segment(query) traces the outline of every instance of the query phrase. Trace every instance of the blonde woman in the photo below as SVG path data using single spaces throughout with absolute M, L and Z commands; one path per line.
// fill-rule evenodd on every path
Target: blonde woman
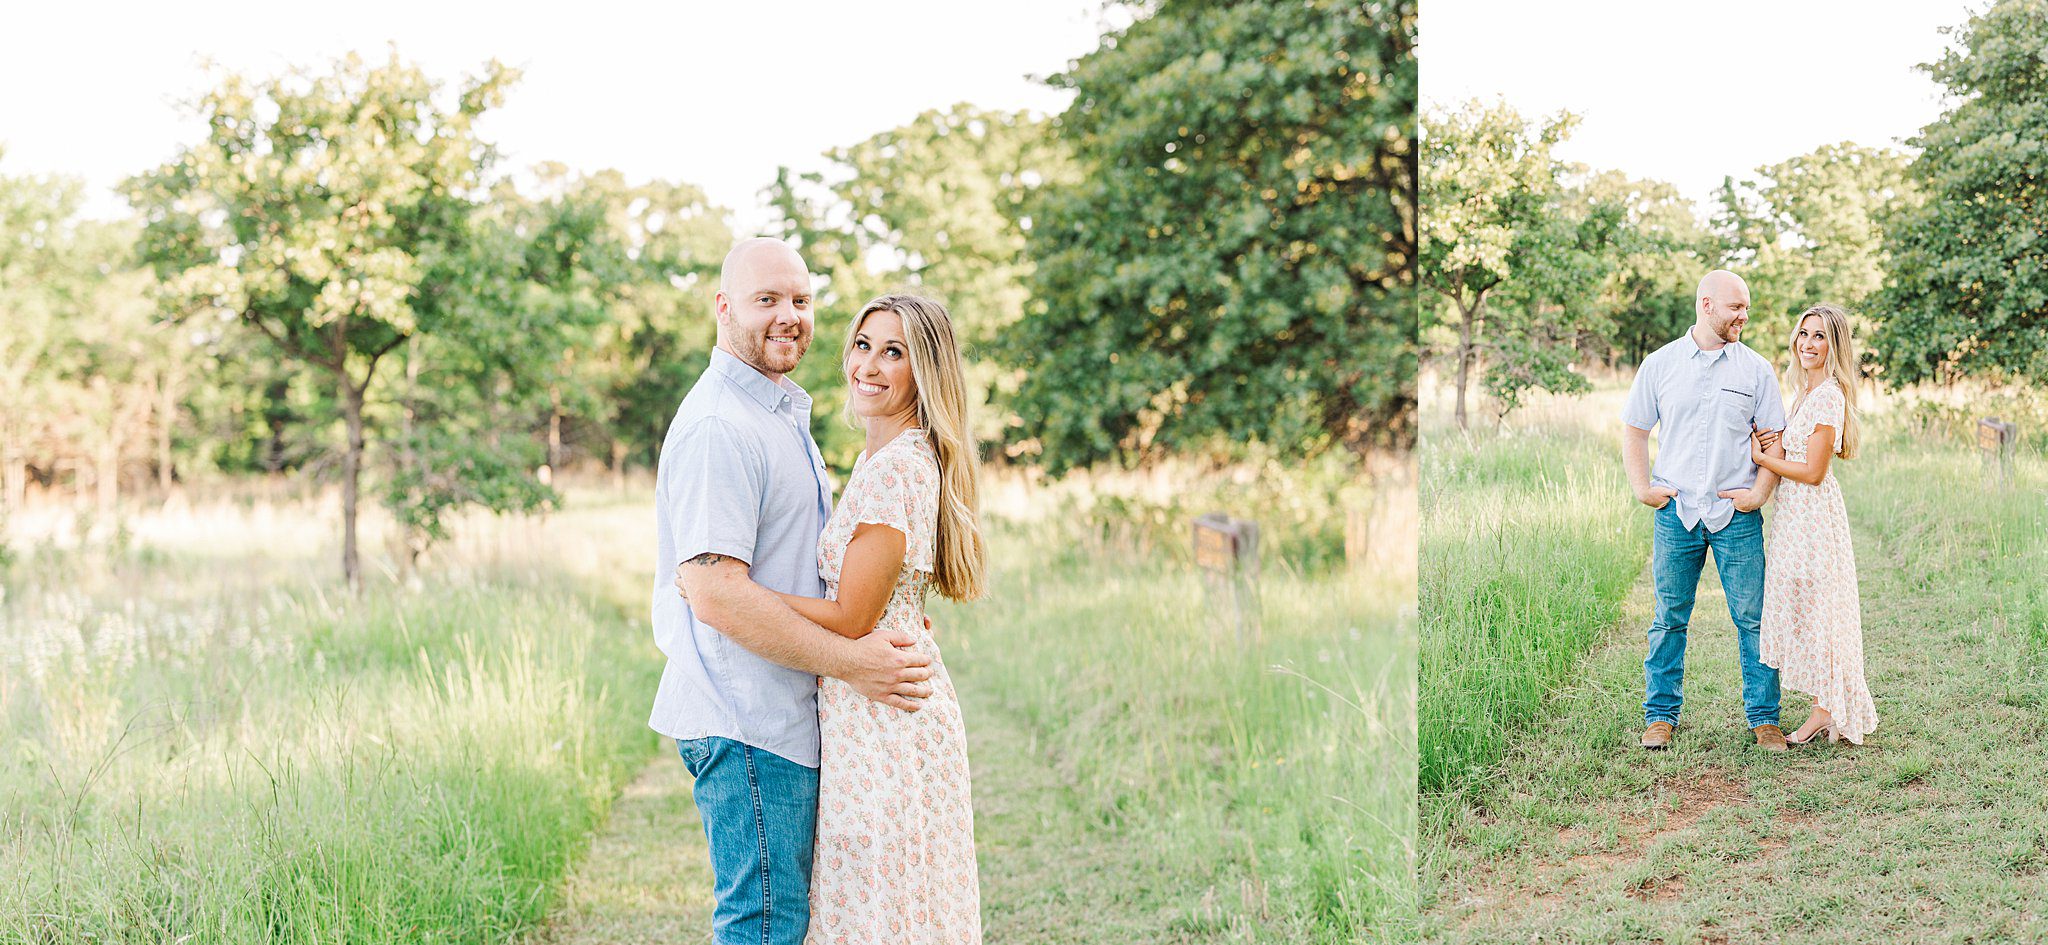
M 1877 726 L 1877 714 L 1865 680 L 1856 566 L 1842 493 L 1830 467 L 1832 458 L 1852 459 L 1858 454 L 1859 431 L 1855 405 L 1856 361 L 1846 313 L 1839 307 L 1820 303 L 1803 312 L 1790 338 L 1791 365 L 1785 373 L 1797 397 L 1782 439 L 1766 451 L 1760 435 L 1752 440 L 1752 460 L 1781 477 L 1767 541 L 1765 591 L 1761 627 L 1762 662 L 1779 670 L 1782 686 L 1814 696 L 1814 712 L 1786 741 L 1802 745 L 1821 735 L 1858 744 Z
M 909 941 L 938 945 L 980 942 L 979 898 L 964 728 L 956 692 L 922 615 L 927 590 L 964 602 L 985 594 L 985 550 L 978 522 L 977 454 L 969 423 L 963 367 L 949 313 L 933 299 L 893 294 L 868 302 L 853 319 L 841 355 L 851 418 L 865 430 L 865 448 L 818 542 L 818 568 L 828 590 L 826 599 L 779 594 L 794 611 L 837 634 L 856 639 L 881 628 L 910 635 L 931 660 L 930 694 L 917 712 L 904 712 L 867 698 L 839 679 L 822 678 L 819 691 L 820 775 L 807 942 L 823 945 L 876 945 Z

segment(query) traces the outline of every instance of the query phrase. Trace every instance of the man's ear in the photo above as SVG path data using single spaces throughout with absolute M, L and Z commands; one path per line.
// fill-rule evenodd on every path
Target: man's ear
M 727 325 L 730 317 L 729 309 L 730 303 L 727 294 L 720 290 L 715 296 L 714 312 L 716 323 L 721 326 Z

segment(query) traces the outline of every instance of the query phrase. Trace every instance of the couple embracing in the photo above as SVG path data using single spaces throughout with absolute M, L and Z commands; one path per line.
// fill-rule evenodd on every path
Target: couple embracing
M 865 444 L 836 507 L 826 467 L 810 432 L 811 397 L 787 377 L 805 355 L 814 331 L 811 279 L 801 255 L 777 239 L 739 243 L 724 260 L 716 302 L 717 342 L 709 365 L 682 402 L 661 449 L 656 490 L 659 559 L 652 609 L 655 639 L 667 658 L 649 725 L 678 743 L 708 841 L 715 883 L 714 940 L 720 943 L 978 943 L 982 937 L 965 738 L 959 703 L 922 610 L 927 591 L 967 601 L 985 592 L 985 552 L 978 521 L 977 461 L 961 359 L 947 310 L 928 298 L 894 294 L 869 301 L 854 317 L 839 356 L 851 419 L 865 430 Z
M 1738 340 L 1750 314 L 1747 284 L 1733 273 L 1718 269 L 1704 276 L 1696 293 L 1696 322 L 1685 335 L 1646 357 L 1634 380 L 1622 416 L 1624 466 L 1637 499 L 1654 510 L 1652 567 L 1657 605 L 1648 634 L 1643 748 L 1670 748 L 1681 707 L 1686 634 L 1705 557 L 1711 549 L 1737 635 L 1746 721 L 1760 749 L 1778 751 L 1822 737 L 1860 744 L 1878 721 L 1865 680 L 1856 569 L 1842 494 L 1830 464 L 1857 455 L 1856 364 L 1846 313 L 1826 303 L 1808 308 L 1793 326 L 1786 377 L 1796 396 L 1789 421 L 1772 364 Z M 1788 737 L 1779 726 L 1780 683 L 1815 699 L 1810 718 Z M 1759 508 L 1774 498 L 1777 504 L 1767 541 Z M 1660 447 L 1653 470 L 1648 455 L 1649 432 L 1661 426 Z

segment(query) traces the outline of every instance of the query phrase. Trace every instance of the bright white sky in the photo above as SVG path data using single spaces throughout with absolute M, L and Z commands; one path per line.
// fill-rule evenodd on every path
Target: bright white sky
M 1471 98 L 1504 99 L 1529 118 L 1568 109 L 1583 118 L 1570 140 L 1556 152 L 1559 158 L 1676 184 L 1687 196 L 1703 203 L 1725 176 L 1750 177 L 1756 168 L 1842 141 L 1897 148 L 1941 113 L 1940 87 L 1914 66 L 1937 58 L 1950 42 L 1938 29 L 1963 23 L 1985 4 L 1951 0 L 1733 0 L 1729 2 L 1644 2 L 1640 0 L 1572 0 L 1568 3 L 1533 3 L 1514 0 L 1426 0 L 1421 4 L 1418 52 L 1424 103 L 1447 107 Z
M 579 170 L 619 169 L 631 180 L 668 179 L 698 184 L 750 229 L 768 219 L 757 198 L 780 164 L 815 171 L 828 148 L 852 144 L 930 110 L 965 101 L 983 107 L 1057 113 L 1072 96 L 1037 82 L 1093 49 L 1109 24 L 1098 0 L 777 0 L 455 4 L 418 0 L 372 0 L 314 5 L 243 0 L 153 2 L 9 3 L 0 41 L 0 174 L 66 174 L 86 181 L 91 216 L 119 216 L 126 206 L 109 188 L 131 175 L 170 159 L 204 130 L 180 105 L 209 88 L 201 57 L 235 71 L 268 76 L 302 64 L 319 70 L 350 49 L 381 60 L 391 44 L 451 89 L 493 56 L 525 71 L 504 105 L 479 128 L 504 151 L 503 171 L 554 159 Z

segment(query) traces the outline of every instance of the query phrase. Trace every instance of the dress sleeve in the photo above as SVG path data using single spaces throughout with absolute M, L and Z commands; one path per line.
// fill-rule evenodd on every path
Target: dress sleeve
M 857 507 L 850 511 L 853 524 L 878 524 L 897 530 L 905 536 L 905 568 L 935 574 L 935 555 L 938 489 L 938 471 L 935 462 L 923 451 L 907 444 L 883 450 L 869 460 L 872 468 L 866 470 Z
M 1845 399 L 1841 391 L 1834 384 L 1827 384 L 1815 392 L 1815 425 L 1829 425 L 1834 430 L 1834 451 L 1839 453 L 1843 444 L 1844 417 L 1846 408 Z

